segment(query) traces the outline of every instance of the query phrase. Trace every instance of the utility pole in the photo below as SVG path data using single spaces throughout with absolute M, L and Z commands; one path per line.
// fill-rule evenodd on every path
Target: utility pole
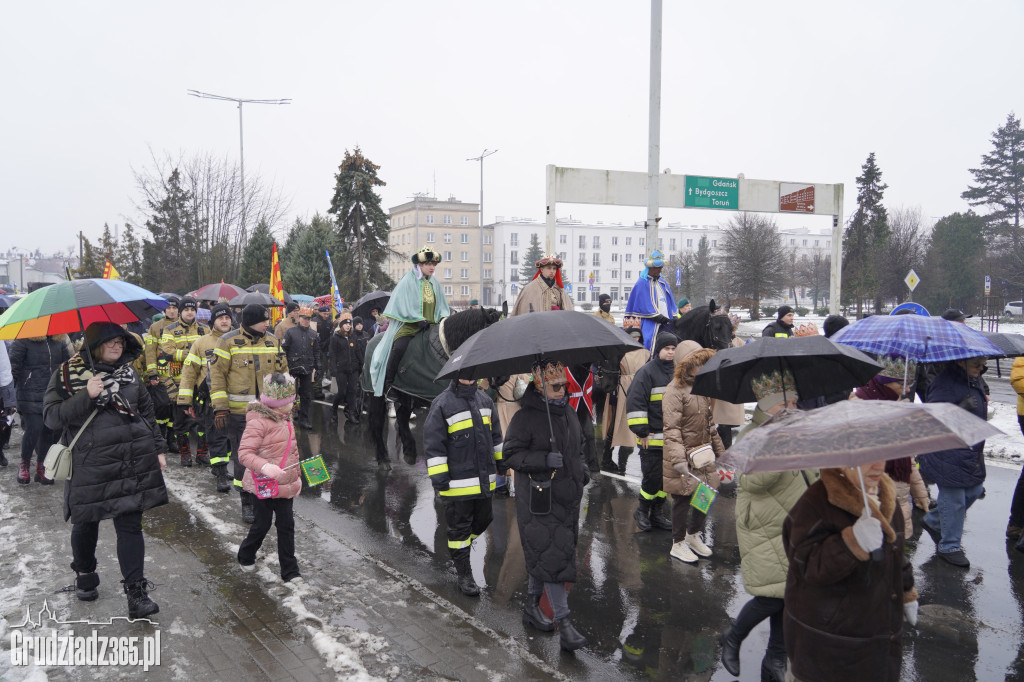
M 480 304 L 484 305 L 483 295 L 484 287 L 484 278 L 483 274 L 484 268 L 484 233 L 483 229 L 484 225 L 484 200 L 483 163 L 484 159 L 491 155 L 495 154 L 499 150 L 488 150 L 485 148 L 480 156 L 466 159 L 468 161 L 478 161 L 480 164 L 480 203 L 479 208 L 480 216 L 479 221 L 480 243 L 480 261 L 479 265 L 480 277 L 480 289 L 479 294 L 480 300 Z
M 658 245 L 659 197 L 660 133 L 661 75 L 662 29 L 662 0 L 651 0 L 650 59 L 649 134 L 648 165 L 648 196 L 647 217 L 645 222 L 646 232 L 646 252 L 651 253 Z

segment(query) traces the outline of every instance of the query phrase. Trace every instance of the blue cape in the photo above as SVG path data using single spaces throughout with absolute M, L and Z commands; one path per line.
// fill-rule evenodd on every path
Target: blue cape
M 645 274 L 639 278 L 632 289 L 625 310 L 625 315 L 638 317 L 642 318 L 641 327 L 645 347 L 649 350 L 653 349 L 660 326 L 653 318 L 663 314 L 656 306 L 656 287 L 660 287 L 668 303 L 669 317 L 676 312 L 676 303 L 669 287 L 662 277 L 655 281 Z

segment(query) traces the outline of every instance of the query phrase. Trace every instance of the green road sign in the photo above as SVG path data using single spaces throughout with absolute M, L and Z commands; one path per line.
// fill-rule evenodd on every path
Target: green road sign
M 685 180 L 685 207 L 733 210 L 738 210 L 739 180 L 735 178 L 728 178 L 693 176 L 686 175 Z

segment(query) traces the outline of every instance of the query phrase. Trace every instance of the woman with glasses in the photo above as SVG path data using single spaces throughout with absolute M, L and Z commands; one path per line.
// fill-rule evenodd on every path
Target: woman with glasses
M 522 615 L 523 623 L 545 632 L 553 631 L 557 620 L 561 649 L 571 651 L 586 645 L 588 641 L 570 623 L 566 584 L 576 582 L 576 558 L 581 498 L 590 477 L 583 456 L 584 438 L 575 412 L 569 404 L 565 365 L 551 360 L 541 360 L 533 368 L 533 380 L 524 393 L 520 409 L 512 419 L 505 434 L 503 452 L 507 465 L 516 472 L 515 481 L 517 519 L 529 581 L 527 602 Z M 555 621 L 547 618 L 540 608 L 540 600 L 545 591 L 551 604 Z
M 151 398 L 131 364 L 144 350 L 137 340 L 114 323 L 98 322 L 87 327 L 82 351 L 61 365 L 49 381 L 44 400 L 43 416 L 47 427 L 63 434 L 59 442 L 68 445 L 78 436 L 72 449 L 72 475 L 64 486 L 64 517 L 71 522 L 72 569 L 76 572 L 76 595 L 81 601 L 97 600 L 100 580 L 97 570 L 96 548 L 100 520 L 112 519 L 117 536 L 117 551 L 130 618 L 142 618 L 158 612 L 158 607 L 147 595 L 148 582 L 144 576 L 144 541 L 142 531 L 142 512 L 169 502 L 161 471 L 165 467 L 164 440 L 156 426 Z

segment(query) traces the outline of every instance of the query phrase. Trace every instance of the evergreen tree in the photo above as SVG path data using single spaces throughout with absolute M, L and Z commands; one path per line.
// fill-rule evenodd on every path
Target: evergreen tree
M 857 201 L 859 205 L 844 234 L 843 245 L 843 267 L 842 280 L 844 295 L 854 296 L 858 317 L 862 311 L 863 301 L 867 298 L 875 298 L 875 312 L 881 312 L 880 283 L 875 265 L 884 251 L 888 235 L 887 213 L 882 203 L 884 191 L 887 187 L 881 180 L 882 174 L 876 163 L 875 152 L 871 152 L 862 167 L 862 174 L 856 178 L 858 189 Z
M 697 250 L 693 255 L 693 285 L 688 296 L 695 308 L 708 303 L 712 293 L 712 288 L 715 277 L 715 268 L 709 240 L 706 235 L 702 235 L 698 243 Z
M 199 268 L 194 247 L 196 243 L 196 222 L 190 206 L 192 197 L 183 187 L 178 169 L 174 169 L 168 179 L 164 196 L 158 200 L 148 200 L 149 208 L 152 213 L 146 223 L 152 239 L 146 241 L 143 251 L 143 259 L 154 259 L 144 264 L 144 271 L 155 280 L 146 280 L 147 287 L 154 290 L 184 293 L 204 284 L 199 281 Z
M 534 232 L 531 236 L 530 245 L 521 257 L 520 277 L 521 281 L 528 282 L 533 278 L 537 270 L 535 263 L 544 256 L 542 247 L 537 234 Z
M 318 213 L 313 217 L 312 221 L 288 239 L 286 256 L 281 256 L 282 260 L 283 281 L 287 283 L 290 291 L 317 296 L 330 293 L 331 288 L 330 273 L 325 253 L 329 249 L 334 258 L 336 235 L 332 221 Z M 341 294 L 347 299 L 353 292 L 345 292 Z
M 784 289 L 787 255 L 774 220 L 770 217 L 747 213 L 741 213 L 733 217 L 725 229 L 721 273 L 729 281 L 733 293 L 751 300 L 750 311 L 752 319 L 759 319 L 761 298 L 776 295 Z
M 89 278 L 98 278 L 102 277 L 104 266 L 101 254 L 97 252 L 88 238 L 83 236 L 82 241 L 82 257 L 78 267 L 72 271 L 73 275 L 76 279 Z M 23 288 L 26 284 L 18 282 Z
M 388 256 L 391 252 L 388 243 L 389 231 L 388 218 L 381 205 L 381 200 L 375 189 L 387 184 L 376 175 L 379 167 L 364 156 L 357 146 L 351 153 L 347 150 L 337 173 L 335 190 L 329 213 L 335 216 L 339 239 L 336 272 L 340 289 L 354 298 L 376 289 L 391 289 L 395 285 L 386 271 Z
M 984 274 L 982 264 L 986 249 L 984 236 L 985 218 L 969 211 L 965 214 L 957 213 L 941 218 L 934 227 L 926 253 L 920 284 L 915 293 L 919 295 L 921 302 L 935 314 L 947 308 L 952 307 L 968 311 L 977 309 L 976 302 L 981 293 Z
M 274 238 L 266 221 L 260 221 L 255 228 L 243 252 L 237 284 L 242 287 L 246 287 L 259 283 L 269 283 L 270 279 L 272 254 Z
M 117 269 L 116 258 L 116 253 L 117 241 L 111 232 L 109 224 L 105 223 L 99 246 L 98 258 L 111 262 Z
M 141 285 L 142 281 L 142 244 L 135 232 L 134 228 L 130 223 L 126 223 L 122 234 L 115 250 L 116 265 L 121 275 L 122 280 Z

